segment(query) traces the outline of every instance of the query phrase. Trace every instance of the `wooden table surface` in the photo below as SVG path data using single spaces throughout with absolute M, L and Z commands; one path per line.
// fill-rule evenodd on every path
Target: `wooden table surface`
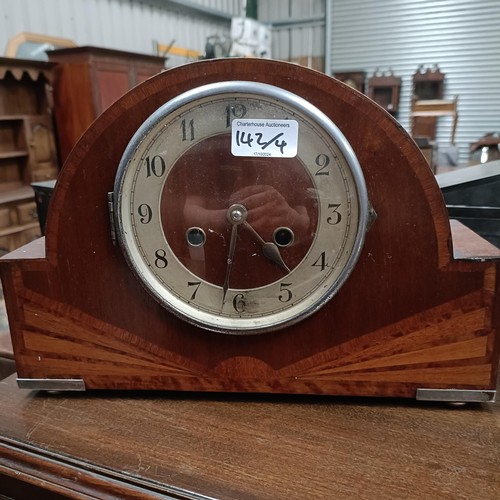
M 51 499 L 66 495 L 75 498 L 175 498 L 278 499 L 345 498 L 368 499 L 500 499 L 500 403 L 459 406 L 403 400 L 322 397 L 307 397 L 108 392 L 48 394 L 19 390 L 12 376 L 0 382 L 0 495 L 16 494 L 16 498 L 42 498 L 41 489 L 48 491 Z

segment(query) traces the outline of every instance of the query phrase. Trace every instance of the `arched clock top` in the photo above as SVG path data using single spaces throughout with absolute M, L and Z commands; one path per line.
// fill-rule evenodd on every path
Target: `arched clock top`
M 90 245 L 107 245 L 106 236 L 97 234 L 91 224 L 95 218 L 102 218 L 107 192 L 111 191 L 117 167 L 126 146 L 139 126 L 158 108 L 181 93 L 205 84 L 236 80 L 257 81 L 277 86 L 301 96 L 324 112 L 343 133 L 355 152 L 363 171 L 372 205 L 379 215 L 377 226 L 387 235 L 400 240 L 408 253 L 408 247 L 419 248 L 423 245 L 428 249 L 426 258 L 435 260 L 441 267 L 450 261 L 450 232 L 448 219 L 440 191 L 432 173 L 416 145 L 395 119 L 366 97 L 338 81 L 323 74 L 297 65 L 269 60 L 227 59 L 200 62 L 166 71 L 138 86 L 105 111 L 82 137 L 70 155 L 59 177 L 47 223 L 47 256 L 53 264 L 59 259 L 64 260 L 69 237 L 59 238 L 61 234 L 79 236 Z

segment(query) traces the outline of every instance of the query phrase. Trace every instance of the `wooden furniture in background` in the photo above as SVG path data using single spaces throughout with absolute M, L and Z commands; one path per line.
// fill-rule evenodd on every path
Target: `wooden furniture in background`
M 353 88 L 360 92 L 364 93 L 365 82 L 366 74 L 364 71 L 347 71 L 343 72 L 337 72 L 333 74 L 334 77 Z
M 41 181 L 56 178 L 58 171 L 58 164 L 50 103 L 53 64 L 41 62 L 7 58 L 0 58 L 0 251 L 12 250 L 40 236 L 33 192 L 29 186 L 30 182 Z
M 444 98 L 444 88 L 445 74 L 440 71 L 437 65 L 424 69 L 422 64 L 417 70 L 413 76 L 413 98 L 417 100 L 439 100 Z M 434 140 L 436 136 L 436 126 L 437 118 L 432 116 L 421 116 L 414 118 L 412 126 L 412 135 L 415 137 L 423 137 L 430 141 Z
M 495 160 L 500 159 L 500 135 L 499 131 L 494 133 L 487 133 L 477 141 L 470 145 L 470 164 L 483 164 Z
M 426 117 L 432 118 L 435 120 L 441 117 L 450 117 L 452 120 L 450 130 L 450 144 L 455 144 L 455 136 L 458 119 L 458 96 L 456 96 L 451 100 L 436 99 L 430 100 L 421 100 L 413 99 L 411 107 L 410 118 L 412 126 L 412 137 L 419 137 L 416 122 L 419 118 Z
M 395 76 L 391 70 L 382 74 L 377 70 L 373 76 L 368 79 L 367 86 L 367 95 L 378 104 L 391 114 L 397 115 L 399 108 L 399 102 L 401 83 L 401 78 Z
M 499 444 L 500 440 L 500 403 L 470 405 L 464 408 L 452 408 L 442 404 L 380 399 L 309 397 L 143 393 L 119 393 L 51 394 L 22 391 L 16 387 L 14 376 L 0 382 L 0 493 L 13 498 L 39 499 L 78 498 L 205 499 L 275 500 L 404 498 L 410 500 L 445 498 L 496 499 L 500 490 Z
M 30 186 L 24 186 L 19 188 L 6 191 L 0 192 L 0 251 L 2 254 L 20 247 L 25 244 L 41 236 L 33 190 Z
M 101 48 L 84 46 L 80 47 L 48 51 L 50 61 L 56 63 L 54 82 L 54 98 L 55 116 L 58 132 L 60 159 L 65 161 L 69 153 L 87 127 L 106 109 L 129 90 L 150 77 L 162 71 L 165 67 L 165 58 L 161 57 Z

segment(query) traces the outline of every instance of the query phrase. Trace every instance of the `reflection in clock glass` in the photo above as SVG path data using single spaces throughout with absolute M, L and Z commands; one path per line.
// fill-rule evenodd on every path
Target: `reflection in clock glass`
M 281 237 L 290 239 L 278 248 L 283 261 L 290 270 L 296 267 L 306 255 L 313 241 L 318 222 L 318 201 L 312 180 L 298 158 L 288 158 L 236 157 L 231 154 L 231 135 L 221 134 L 201 141 L 186 152 L 172 168 L 165 183 L 161 199 L 161 212 L 162 226 L 168 243 L 175 255 L 186 268 L 202 279 L 219 286 L 223 285 L 227 269 L 227 254 L 233 226 L 227 218 L 230 205 L 241 204 L 246 208 L 246 223 L 238 225 L 236 249 L 232 260 L 231 287 L 244 289 L 255 288 L 274 282 L 287 274 L 286 270 L 263 255 L 263 241 L 278 246 L 274 240 L 276 231 L 282 229 Z M 200 229 L 206 236 L 203 246 L 197 249 L 186 237 L 186 232 L 194 228 Z

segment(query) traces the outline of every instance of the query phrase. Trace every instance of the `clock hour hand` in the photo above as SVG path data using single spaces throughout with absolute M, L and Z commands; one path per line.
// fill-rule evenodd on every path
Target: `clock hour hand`
M 287 265 L 283 260 L 277 245 L 272 242 L 266 242 L 254 228 L 245 220 L 243 225 L 248 228 L 253 234 L 262 246 L 262 251 L 264 256 L 276 264 L 280 266 L 289 273 L 291 272 Z

